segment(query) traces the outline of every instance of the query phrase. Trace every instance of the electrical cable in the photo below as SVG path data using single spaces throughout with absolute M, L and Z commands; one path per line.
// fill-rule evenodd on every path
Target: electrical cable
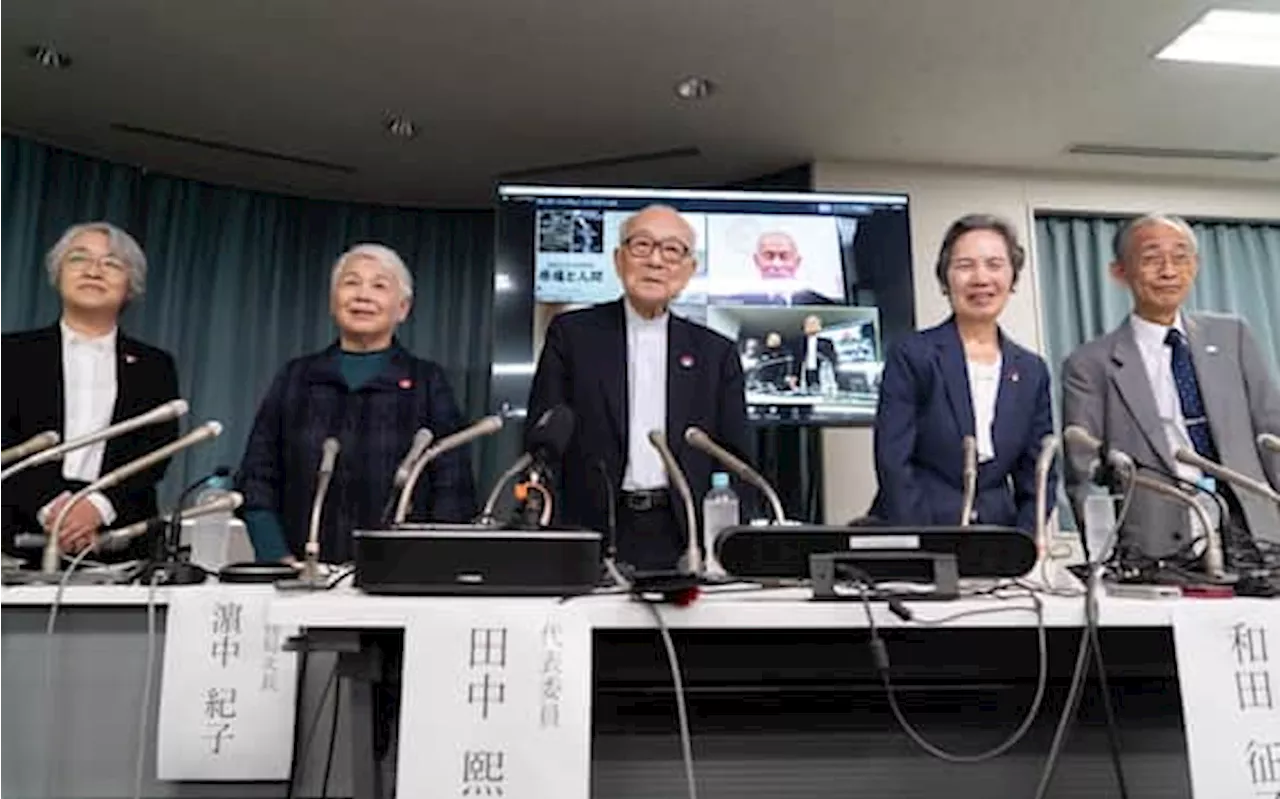
M 156 644 L 156 597 L 160 576 L 160 572 L 154 572 L 149 583 L 147 606 L 147 625 L 143 691 L 137 727 L 137 745 L 135 759 L 134 786 L 133 799 L 142 799 L 147 738 L 146 733 L 151 709 L 155 667 L 154 667 Z
M 658 606 L 653 603 L 645 602 L 656 622 L 665 648 L 674 686 L 688 799 L 697 799 L 697 789 L 695 777 L 691 738 L 683 681 L 677 655 L 670 631 Z
M 1023 739 L 1038 715 L 1046 690 L 1048 669 L 1047 638 L 1042 600 L 1033 593 L 1028 594 L 1033 603 L 1031 607 L 1023 606 L 1000 608 L 988 608 L 963 611 L 941 619 L 919 620 L 909 617 L 911 621 L 927 627 L 939 626 L 963 617 L 1014 611 L 1027 611 L 1036 613 L 1039 662 L 1036 692 L 1023 721 L 1006 740 L 989 750 L 972 754 L 958 754 L 944 750 L 927 740 L 906 718 L 899 704 L 890 674 L 890 663 L 886 645 L 880 636 L 871 605 L 871 585 L 865 580 L 859 580 L 857 584 L 868 624 L 872 657 L 889 703 L 890 709 L 900 727 L 916 745 L 935 758 L 954 764 L 975 764 L 984 762 L 1004 754 Z
M 1104 566 L 1101 562 L 1091 561 L 1084 592 L 1085 609 L 1085 627 L 1081 632 L 1081 639 L 1067 697 L 1034 795 L 1035 799 L 1045 799 L 1058 761 L 1062 753 L 1070 726 L 1076 715 L 1087 673 L 1089 649 L 1091 645 L 1090 627 L 1096 617 L 1097 590 Z M 1114 525 L 1103 552 L 1116 548 L 1121 529 L 1130 509 L 1137 484 L 1130 480 Z M 1121 776 L 1121 785 L 1125 785 Z

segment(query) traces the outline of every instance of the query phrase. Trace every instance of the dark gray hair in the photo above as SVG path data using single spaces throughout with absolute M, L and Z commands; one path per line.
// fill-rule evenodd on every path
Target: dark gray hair
M 966 214 L 952 223 L 946 232 L 941 246 L 935 269 L 937 279 L 945 294 L 947 287 L 947 274 L 955 245 L 959 238 L 970 232 L 984 230 L 992 231 L 1000 235 L 1004 240 L 1013 272 L 1011 287 L 1016 286 L 1025 262 L 1025 251 L 1018 241 L 1015 229 L 1009 222 L 995 215 L 982 213 Z
M 136 240 L 125 231 L 104 220 L 73 225 L 65 231 L 46 255 L 45 264 L 52 286 L 58 287 L 62 264 L 76 237 L 87 232 L 97 232 L 107 237 L 110 254 L 126 262 L 128 274 L 127 300 L 135 299 L 144 293 L 147 268 L 146 257 Z
M 1133 237 L 1139 229 L 1153 225 L 1165 225 L 1173 228 L 1183 235 L 1189 243 L 1193 253 L 1198 253 L 1198 243 L 1195 233 L 1187 222 L 1179 216 L 1160 213 L 1149 213 L 1129 220 L 1117 231 L 1112 240 L 1112 248 L 1115 260 L 1123 263 Z

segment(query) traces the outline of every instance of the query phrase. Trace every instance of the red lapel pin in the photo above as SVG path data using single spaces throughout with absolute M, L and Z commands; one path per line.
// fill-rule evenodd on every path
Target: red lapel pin
M 413 385 L 412 380 L 406 378 L 400 380 L 398 384 L 400 388 L 406 390 L 411 389 Z
M 130 354 L 126 354 L 124 357 L 126 364 L 132 364 L 137 362 L 137 356 Z
M 692 368 L 695 362 L 693 356 L 689 354 L 682 354 L 679 359 L 679 363 L 682 368 L 687 369 Z

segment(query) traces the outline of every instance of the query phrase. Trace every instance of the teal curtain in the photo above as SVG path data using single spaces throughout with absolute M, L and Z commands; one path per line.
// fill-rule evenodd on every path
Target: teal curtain
M 492 321 L 493 220 L 488 211 L 437 211 L 321 201 L 236 189 L 141 172 L 131 167 L 110 164 L 8 136 L 3 140 L 3 327 L 6 332 L 55 322 L 60 306 L 42 268 L 43 255 L 65 228 L 77 222 L 106 218 L 133 233 L 148 255 L 149 269 L 145 296 L 126 311 L 121 327 L 131 335 L 170 351 L 177 361 L 182 395 L 191 401 L 190 424 L 217 418 L 226 428 L 218 441 L 193 449 L 171 467 L 162 495 L 171 501 L 183 485 L 222 464 L 237 465 L 258 404 L 275 372 L 290 359 L 325 347 L 337 336 L 328 312 L 330 267 L 339 254 L 358 242 L 378 242 L 394 248 L 409 266 L 415 281 L 414 307 L 398 336 L 417 355 L 436 361 L 445 369 L 466 416 L 487 414 Z M 473 457 L 482 476 L 492 472 L 493 452 L 484 448 Z
M 1044 215 L 1036 217 L 1037 264 L 1042 300 L 1047 359 L 1056 387 L 1053 398 L 1056 415 L 1061 398 L 1059 377 L 1062 362 L 1076 347 L 1117 327 L 1131 310 L 1129 291 L 1110 277 L 1107 266 L 1112 260 L 1111 240 L 1125 220 L 1120 218 Z M 1280 253 L 1280 222 L 1188 220 L 1198 238 L 1200 269 L 1188 301 L 1188 309 L 1234 313 L 1246 320 L 1263 353 L 1275 368 L 1280 362 Z M 1060 518 L 1069 527 L 1071 512 L 1065 509 Z

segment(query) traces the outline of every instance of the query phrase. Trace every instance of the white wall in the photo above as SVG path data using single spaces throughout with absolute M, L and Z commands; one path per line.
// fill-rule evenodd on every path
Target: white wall
M 933 276 L 934 262 L 943 235 L 950 222 L 969 212 L 987 212 L 1004 216 L 1016 226 L 1028 252 L 1028 265 L 1001 321 L 1005 330 L 1022 345 L 1043 353 L 1041 304 L 1033 235 L 1035 213 L 1049 210 L 1115 213 L 1169 212 L 1186 216 L 1280 220 L 1280 184 L 1255 182 L 1199 182 L 1154 178 L 1056 174 L 967 168 L 858 163 L 821 162 L 814 165 L 814 189 L 821 191 L 889 191 L 909 194 L 910 204 L 917 324 L 921 328 L 938 324 L 950 312 Z M 869 428 L 826 430 L 823 441 L 825 519 L 834 524 L 865 513 L 874 497 L 876 485 Z

